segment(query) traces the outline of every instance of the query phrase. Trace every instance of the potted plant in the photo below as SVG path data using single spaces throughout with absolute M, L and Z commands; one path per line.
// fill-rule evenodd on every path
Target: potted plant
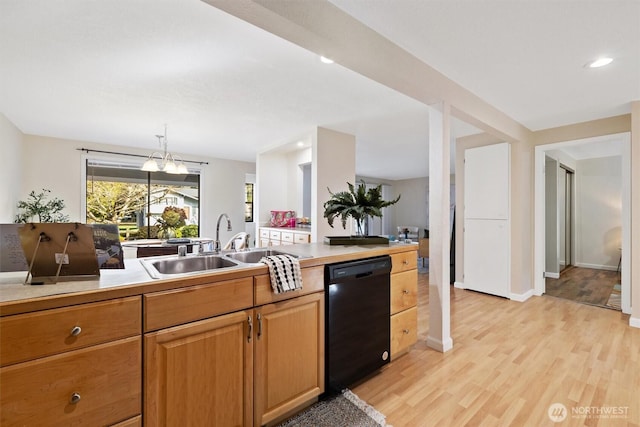
M 365 236 L 363 226 L 369 216 L 382 217 L 382 208 L 390 206 L 396 203 L 400 200 L 400 194 L 396 199 L 389 201 L 382 200 L 382 185 L 367 189 L 363 180 L 356 189 L 353 184 L 347 182 L 349 190 L 334 193 L 328 188 L 331 197 L 328 201 L 324 203 L 324 217 L 327 218 L 329 224 L 333 229 L 333 223 L 335 218 L 340 217 L 343 228 L 346 228 L 346 222 L 349 217 L 353 218 L 356 222 L 358 236 Z
M 183 208 L 172 206 L 165 207 L 161 216 L 157 219 L 158 227 L 158 237 L 166 239 L 177 237 L 178 228 L 185 226 L 187 217 Z
M 34 189 L 29 194 L 27 200 L 18 202 L 17 207 L 19 211 L 14 222 L 17 223 L 38 222 L 42 223 L 59 222 L 69 222 L 69 217 L 61 212 L 65 208 L 65 204 L 63 200 L 54 197 L 53 199 L 46 201 L 51 190 L 42 188 L 42 192 L 36 194 Z

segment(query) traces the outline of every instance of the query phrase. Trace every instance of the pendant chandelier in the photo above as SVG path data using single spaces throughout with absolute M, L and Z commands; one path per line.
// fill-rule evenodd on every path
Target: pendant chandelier
M 165 124 L 164 135 L 155 135 L 158 139 L 159 144 L 162 149 L 162 153 L 154 151 L 145 162 L 141 168 L 144 171 L 151 172 L 162 171 L 171 174 L 189 174 L 188 170 L 183 161 L 182 158 L 169 152 L 167 148 L 168 141 L 167 138 L 167 127 Z M 158 162 L 160 159 L 160 165 Z

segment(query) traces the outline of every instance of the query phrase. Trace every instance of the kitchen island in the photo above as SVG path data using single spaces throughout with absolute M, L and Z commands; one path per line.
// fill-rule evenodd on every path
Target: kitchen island
M 407 351 L 416 338 L 417 244 L 395 244 L 375 246 L 332 246 L 316 243 L 286 246 L 279 249 L 300 257 L 304 289 L 280 294 L 271 292 L 268 270 L 264 265 L 244 265 L 163 279 L 151 279 L 138 259 L 126 259 L 124 270 L 102 270 L 99 279 L 43 285 L 22 285 L 25 273 L 3 273 L 0 277 L 0 380 L 2 384 L 2 425 L 37 424 L 45 419 L 69 423 L 120 425 L 172 425 L 186 417 L 195 425 L 261 425 L 270 424 L 313 402 L 324 390 L 324 265 L 389 254 L 393 264 L 391 288 L 392 359 Z

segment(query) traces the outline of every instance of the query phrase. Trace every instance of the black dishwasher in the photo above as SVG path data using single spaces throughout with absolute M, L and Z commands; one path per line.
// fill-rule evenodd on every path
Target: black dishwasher
M 389 362 L 390 344 L 390 282 L 391 260 L 390 255 L 325 266 L 325 297 L 326 301 L 325 326 L 325 384 L 327 393 L 338 392 L 374 372 Z

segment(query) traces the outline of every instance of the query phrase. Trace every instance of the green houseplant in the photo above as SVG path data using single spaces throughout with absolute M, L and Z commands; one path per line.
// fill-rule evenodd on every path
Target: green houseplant
M 382 217 L 382 208 L 390 206 L 396 203 L 400 200 L 401 194 L 396 199 L 389 201 L 382 200 L 382 185 L 367 189 L 363 180 L 356 189 L 353 184 L 347 182 L 349 190 L 334 193 L 328 188 L 331 197 L 328 201 L 324 203 L 324 217 L 327 218 L 329 224 L 333 229 L 333 222 L 338 217 L 340 218 L 343 228 L 346 228 L 346 222 L 349 217 L 353 218 L 356 222 L 358 235 L 364 236 L 363 226 L 369 216 Z
M 163 212 L 157 222 L 159 228 L 158 237 L 166 239 L 177 237 L 182 237 L 178 235 L 178 231 L 181 227 L 185 226 L 187 217 L 184 209 L 173 206 L 168 206 L 164 208 Z
M 52 190 L 42 188 L 42 192 L 36 194 L 35 190 L 32 190 L 25 201 L 19 201 L 17 205 L 18 211 L 14 223 L 38 222 L 42 223 L 59 222 L 69 222 L 69 216 L 62 213 L 62 211 L 65 207 L 64 201 L 55 197 L 51 200 L 47 200 Z

